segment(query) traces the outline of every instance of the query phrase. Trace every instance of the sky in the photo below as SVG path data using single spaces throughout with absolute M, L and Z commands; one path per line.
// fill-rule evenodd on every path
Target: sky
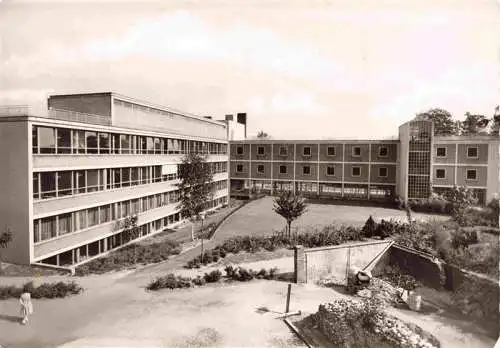
M 459 120 L 467 111 L 491 116 L 500 100 L 500 4 L 494 0 L 411 0 L 399 1 L 377 0 L 270 0 L 136 1 L 81 1 L 37 2 L 0 0 L 0 104 L 41 104 L 51 94 L 112 91 L 196 114 L 223 119 L 225 114 L 248 113 L 248 135 L 254 135 L 261 129 L 275 138 L 292 139 L 355 138 L 379 138 L 397 135 L 397 127 L 422 111 L 435 107 L 447 109 Z

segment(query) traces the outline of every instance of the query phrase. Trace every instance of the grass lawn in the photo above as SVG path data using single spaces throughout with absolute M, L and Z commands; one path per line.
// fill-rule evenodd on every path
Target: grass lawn
M 406 212 L 400 210 L 387 208 L 320 204 L 310 204 L 306 213 L 292 224 L 292 229 L 296 228 L 300 233 L 316 227 L 322 227 L 330 224 L 363 225 L 368 217 L 372 215 L 376 220 L 394 218 L 406 218 Z M 268 235 L 274 232 L 283 230 L 285 226 L 285 222 L 283 218 L 276 214 L 273 210 L 273 197 L 264 197 L 264 198 L 251 202 L 239 210 L 226 221 L 220 228 L 215 237 L 215 241 L 221 242 L 227 238 L 238 235 Z M 447 220 L 448 216 L 413 213 L 414 218 Z

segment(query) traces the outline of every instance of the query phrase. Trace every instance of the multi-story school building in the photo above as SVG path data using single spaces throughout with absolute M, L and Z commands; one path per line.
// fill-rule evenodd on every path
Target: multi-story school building
M 268 140 L 262 139 L 234 141 L 230 143 L 230 167 L 231 193 L 236 196 L 252 190 L 272 193 L 278 190 L 291 190 L 304 196 L 335 199 L 359 199 L 388 201 L 399 195 L 404 200 L 429 197 L 432 191 L 442 193 L 455 185 L 459 186 L 466 185 L 472 188 L 483 203 L 493 198 L 500 190 L 500 172 L 499 161 L 500 141 L 499 137 L 489 136 L 434 136 L 432 121 L 410 121 L 399 127 L 399 136 L 397 140 Z
M 119 221 L 130 215 L 137 214 L 142 238 L 174 226 L 182 221 L 178 207 L 177 168 L 184 154 L 193 151 L 206 155 L 213 172 L 213 196 L 206 209 L 216 208 L 228 202 L 228 130 L 239 129 L 229 114 L 224 121 L 216 121 L 208 117 L 196 116 L 113 93 L 93 93 L 89 94 L 49 96 L 45 112 L 34 112 L 27 107 L 3 107 L 0 111 L 0 229 L 9 228 L 13 234 L 13 241 L 2 251 L 4 260 L 24 264 L 41 264 L 70 267 L 80 264 L 130 242 Z

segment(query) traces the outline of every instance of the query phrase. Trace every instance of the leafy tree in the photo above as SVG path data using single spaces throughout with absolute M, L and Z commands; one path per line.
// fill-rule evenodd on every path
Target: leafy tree
M 213 176 L 209 166 L 204 157 L 196 153 L 189 153 L 183 158 L 179 168 L 178 174 L 180 181 L 178 185 L 180 193 L 180 201 L 179 206 L 182 215 L 190 220 L 192 225 L 191 235 L 193 242 L 195 238 L 194 233 L 195 220 L 199 220 L 200 214 L 204 209 L 206 203 L 210 201 L 212 197 L 212 192 L 211 185 L 213 181 Z
M 132 216 L 128 216 L 124 219 L 123 226 L 123 231 L 128 238 L 129 240 L 133 240 L 139 237 L 141 232 L 140 228 L 137 225 L 138 219 L 137 215 L 130 215 Z M 134 252 L 134 263 L 136 263 L 137 259 L 136 250 L 137 246 L 134 242 L 133 246 Z
M 487 134 L 486 129 L 490 121 L 490 120 L 483 115 L 476 114 L 472 114 L 467 111 L 465 115 L 465 120 L 461 122 L 461 134 L 464 135 Z
M 494 135 L 498 136 L 500 132 L 500 106 L 497 105 L 495 108 L 494 116 L 492 117 L 491 124 L 490 135 Z
M 438 108 L 434 108 L 425 112 L 419 113 L 415 118 L 415 120 L 425 120 L 432 121 L 434 125 L 434 135 L 458 135 L 459 133 L 460 125 L 459 121 L 453 120 L 452 114 L 443 109 Z
M 0 249 L 5 249 L 9 245 L 12 240 L 12 233 L 10 229 L 9 228 L 5 228 L 3 232 L 0 235 Z M 2 263 L 1 252 L 0 255 L 0 274 L 2 274 Z
M 270 136 L 262 130 L 258 132 L 257 137 L 258 138 L 267 138 Z
M 303 198 L 299 196 L 295 196 L 291 191 L 282 191 L 276 199 L 275 197 L 273 208 L 274 211 L 285 219 L 287 223 L 288 229 L 288 236 L 291 236 L 291 223 L 296 219 L 306 212 L 307 207 L 305 203 Z
M 468 208 L 473 205 L 477 204 L 477 199 L 472 189 L 466 186 L 454 186 L 453 188 L 445 193 L 445 198 L 451 203 L 452 211 L 452 216 L 455 221 L 461 226 L 465 225 L 465 215 Z

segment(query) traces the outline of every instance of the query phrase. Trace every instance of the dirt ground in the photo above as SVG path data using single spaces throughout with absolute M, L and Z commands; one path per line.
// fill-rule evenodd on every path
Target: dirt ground
M 278 281 L 256 281 L 213 285 L 185 290 L 164 290 L 156 292 L 146 292 L 144 287 L 154 274 L 148 267 L 134 272 L 123 272 L 99 276 L 76 278 L 87 290 L 81 295 L 59 300 L 34 300 L 35 313 L 27 326 L 19 325 L 17 300 L 0 301 L 0 344 L 6 347 L 163 347 L 299 347 L 304 346 L 282 320 L 275 319 L 285 308 L 287 283 Z M 436 313 L 420 314 L 391 308 L 390 312 L 404 320 L 409 320 L 434 334 L 440 339 L 444 348 L 493 347 L 494 341 L 473 325 L 464 321 L 451 319 Z M 308 285 L 293 285 L 290 311 L 301 310 L 307 314 L 315 312 L 319 304 L 348 296 L 332 289 Z M 247 268 L 268 268 L 279 266 L 281 273 L 293 269 L 292 257 L 242 264 Z M 198 270 L 177 270 L 178 274 L 193 275 L 211 270 L 206 268 Z

